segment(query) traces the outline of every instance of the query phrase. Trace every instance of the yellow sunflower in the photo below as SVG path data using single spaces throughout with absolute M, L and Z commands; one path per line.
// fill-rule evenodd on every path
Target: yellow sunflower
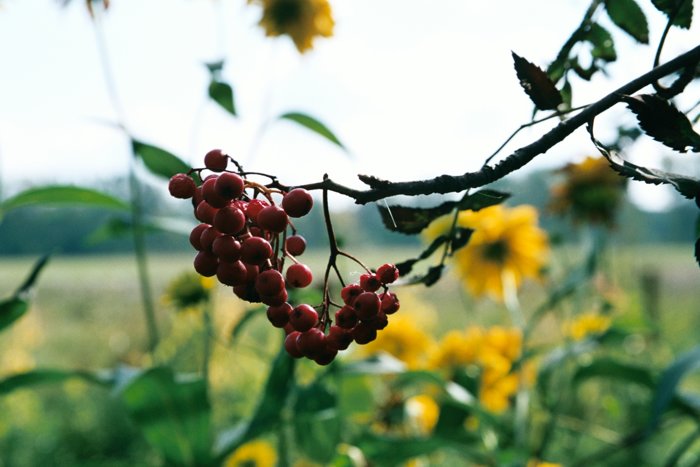
M 609 329 L 611 322 L 611 317 L 592 312 L 582 314 L 565 326 L 565 331 L 573 340 L 578 341 L 582 340 L 589 336 L 602 334 Z
M 476 296 L 488 295 L 499 301 L 504 301 L 506 288 L 515 292 L 525 278 L 538 278 L 548 258 L 549 248 L 547 234 L 537 225 L 538 217 L 536 209 L 528 204 L 512 208 L 496 205 L 477 211 L 463 211 L 458 214 L 457 226 L 474 230 L 467 245 L 454 253 L 453 258 L 458 274 L 463 278 L 465 286 Z M 447 232 L 451 223 L 451 216 L 446 216 L 433 222 L 424 232 L 424 236 L 431 240 Z
M 274 467 L 277 463 L 277 456 L 276 452 L 270 443 L 260 440 L 255 440 L 242 445 L 226 460 L 225 467 Z
M 264 28 L 267 36 L 274 37 L 287 34 L 293 41 L 297 49 L 302 53 L 312 49 L 314 40 L 317 36 L 330 37 L 333 33 L 334 22 L 330 5 L 327 0 L 248 0 L 248 4 L 255 2 L 263 7 L 263 15 L 259 23 Z
M 619 175 L 611 169 L 607 160 L 602 157 L 589 157 L 578 163 L 570 163 L 557 171 L 563 175 L 563 180 L 551 188 L 551 199 L 549 207 L 552 212 L 563 215 L 571 214 L 575 223 L 583 221 L 610 226 L 614 225 L 615 214 L 624 195 L 627 179 Z
M 415 369 L 424 366 L 425 360 L 425 356 L 434 344 L 432 338 L 417 325 L 414 319 L 409 316 L 400 315 L 398 316 L 392 316 L 387 327 L 377 334 L 377 339 L 362 347 L 362 353 L 369 354 L 375 354 L 379 352 L 386 352 L 405 363 L 409 369 Z
M 216 279 L 203 277 L 193 271 L 187 271 L 178 275 L 169 282 L 162 299 L 164 303 L 171 305 L 178 311 L 182 311 L 194 309 L 210 300 L 212 291 L 216 285 Z

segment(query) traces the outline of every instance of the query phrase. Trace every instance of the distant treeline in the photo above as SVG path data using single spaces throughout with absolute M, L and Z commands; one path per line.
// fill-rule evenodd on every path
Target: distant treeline
M 0 255 L 16 255 L 39 254 L 50 252 L 66 254 L 119 253 L 131 251 L 132 245 L 129 233 L 129 213 L 116 213 L 95 209 L 61 207 L 57 208 L 30 207 L 10 211 L 0 222 Z M 643 211 L 628 202 L 622 207 L 614 234 L 615 241 L 624 243 L 693 242 L 697 209 L 692 201 L 683 200 L 668 211 L 657 213 Z M 385 230 L 375 205 L 368 205 L 332 214 L 338 240 L 348 246 L 366 244 L 391 244 L 418 245 L 418 238 L 392 232 Z M 578 231 L 568 220 L 553 217 L 547 213 L 548 192 L 541 188 L 547 184 L 547 173 L 540 172 L 521 179 L 500 184 L 493 187 L 514 194 L 507 204 L 534 204 L 541 212 L 540 222 L 550 233 L 564 242 L 577 239 Z M 296 227 L 307 239 L 311 247 L 322 247 L 326 245 L 326 232 L 320 209 L 314 209 L 310 215 L 295 221 Z M 149 213 L 159 217 L 177 215 L 183 224 L 194 221 L 182 204 L 174 205 L 154 191 L 147 194 Z M 154 230 L 149 232 L 149 248 L 153 251 L 188 251 L 190 247 L 185 235 Z M 422 206 L 436 205 L 444 200 L 437 198 L 420 200 Z M 407 198 L 402 203 L 419 201 Z M 119 186 L 116 181 L 111 186 Z

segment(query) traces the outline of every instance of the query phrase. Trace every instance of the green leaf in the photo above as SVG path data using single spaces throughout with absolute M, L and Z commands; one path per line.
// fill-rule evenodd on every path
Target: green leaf
M 38 205 L 50 206 L 63 204 L 105 208 L 110 209 L 125 210 L 129 210 L 129 205 L 122 200 L 96 190 L 74 186 L 54 185 L 29 189 L 21 192 L 6 200 L 0 204 L 0 216 L 5 212 L 25 206 Z
M 290 357 L 283 346 L 274 360 L 263 391 L 253 415 L 249 421 L 223 433 L 217 440 L 215 448 L 217 462 L 222 460 L 241 445 L 246 442 L 276 428 L 281 422 L 281 414 L 286 404 L 287 399 L 294 384 L 294 374 L 296 361 Z
M 108 386 L 111 382 L 109 378 L 106 378 L 97 374 L 83 371 L 50 369 L 40 369 L 12 375 L 0 381 L 0 395 L 7 394 L 15 390 L 42 384 L 63 382 L 68 379 L 79 378 L 88 382 Z
M 357 360 L 341 365 L 339 372 L 342 375 L 377 375 L 402 373 L 406 371 L 406 367 L 404 363 L 387 353 L 380 353 L 361 360 Z
M 637 117 L 640 126 L 648 136 L 679 152 L 684 153 L 689 149 L 695 152 L 700 152 L 700 134 L 696 133 L 687 117 L 668 101 L 654 95 L 643 94 L 636 96 L 625 97 L 624 100 L 630 109 Z
M 646 16 L 635 0 L 605 0 L 605 6 L 606 10 L 612 22 L 639 42 L 647 45 L 649 41 L 649 31 Z
M 293 423 L 296 445 L 307 457 L 326 466 L 336 455 L 336 447 L 340 441 L 341 429 L 340 420 L 337 407 L 337 397 L 335 393 L 330 391 L 326 384 L 320 382 L 316 382 L 298 391 L 294 408 Z
M 638 166 L 630 162 L 623 159 L 619 154 L 609 150 L 593 136 L 591 124 L 587 126 L 591 139 L 597 148 L 601 153 L 609 161 L 612 168 L 621 175 L 636 180 L 655 185 L 664 184 L 668 184 L 672 186 L 680 193 L 687 198 L 694 198 L 700 191 L 700 180 L 694 178 L 645 167 Z
M 251 320 L 257 316 L 262 315 L 265 311 L 267 307 L 256 307 L 247 310 L 236 323 L 231 332 L 231 340 L 233 340 L 241 334 L 245 327 Z
M 685 29 L 689 29 L 691 25 L 693 14 L 693 0 L 652 0 L 653 5 L 670 19 L 674 17 L 672 24 Z
M 318 134 L 345 150 L 345 146 L 340 141 L 331 130 L 318 120 L 306 114 L 295 112 L 289 112 L 280 116 L 279 119 L 284 119 L 292 121 Z
M 428 455 L 440 449 L 448 448 L 456 450 L 463 459 L 476 461 L 476 465 L 485 463 L 486 456 L 479 451 L 477 439 L 467 438 L 461 442 L 436 436 L 424 437 L 395 436 L 366 433 L 356 443 L 371 465 L 399 465 L 412 458 Z
M 35 283 L 41 271 L 48 262 L 49 256 L 45 255 L 36 262 L 29 274 L 22 284 L 18 287 L 10 298 L 0 302 L 0 331 L 9 326 L 24 315 L 28 310 L 29 304 L 25 297 Z
M 210 408 L 207 396 L 206 383 L 199 377 L 177 377 L 170 368 L 157 367 L 145 371 L 132 380 L 121 391 L 121 397 L 129 414 L 151 445 L 162 454 L 167 463 L 177 465 L 211 465 L 212 461 L 210 454 L 211 440 L 210 417 Z
M 0 302 L 0 331 L 9 326 L 24 315 L 28 311 L 29 305 L 27 301 L 19 298 L 14 297 Z
M 448 201 L 434 207 L 425 208 L 398 206 L 387 206 L 377 205 L 383 224 L 388 230 L 411 235 L 419 233 L 434 220 L 451 212 L 455 209 L 477 211 L 481 209 L 502 203 L 508 198 L 510 194 L 488 189 L 484 189 L 471 194 L 467 193 L 459 202 Z
M 538 110 L 554 110 L 563 102 L 561 94 L 556 88 L 554 83 L 542 69 L 520 56 L 513 52 L 512 55 L 517 76 L 523 89 L 535 105 Z
M 181 159 L 169 152 L 161 148 L 132 139 L 132 149 L 135 155 L 140 157 L 147 169 L 154 174 L 169 180 L 174 175 L 180 173 L 187 173 L 192 168 Z
M 208 90 L 209 97 L 212 99 L 224 109 L 232 115 L 237 116 L 235 105 L 233 88 L 227 83 L 213 79 L 212 80 L 209 85 Z
M 651 372 L 648 368 L 622 362 L 609 358 L 602 358 L 594 361 L 590 364 L 579 368 L 573 376 L 573 383 L 577 385 L 593 377 L 601 378 L 621 380 L 625 382 L 635 383 L 651 389 L 655 386 L 655 381 Z
M 595 23 L 590 26 L 583 39 L 588 42 L 593 46 L 591 54 L 594 59 L 599 59 L 608 62 L 616 61 L 617 57 L 612 36 L 607 30 L 598 24 Z
M 649 432 L 655 430 L 658 426 L 663 415 L 676 395 L 679 383 L 690 372 L 700 368 L 700 346 L 697 346 L 679 357 L 667 367 L 658 380 L 651 406 L 651 415 L 648 427 Z

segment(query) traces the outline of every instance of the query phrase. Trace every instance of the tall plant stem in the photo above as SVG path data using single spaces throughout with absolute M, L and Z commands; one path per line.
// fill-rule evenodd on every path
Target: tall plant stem
M 131 208 L 132 240 L 137 267 L 141 298 L 148 337 L 148 351 L 152 352 L 158 344 L 159 336 L 148 268 L 143 217 L 143 204 L 140 186 L 136 173 L 135 161 L 136 157 L 133 146 L 131 145 L 132 154 L 129 163 L 129 200 Z M 101 11 L 96 14 L 93 23 L 99 55 L 106 86 L 113 108 L 117 115 L 118 125 L 132 141 L 131 136 L 127 128 L 125 115 L 118 95 L 103 31 L 101 24 Z

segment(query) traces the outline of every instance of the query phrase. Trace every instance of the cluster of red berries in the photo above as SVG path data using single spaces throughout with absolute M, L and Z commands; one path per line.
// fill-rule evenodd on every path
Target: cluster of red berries
M 308 303 L 293 307 L 288 301 L 288 288 L 302 288 L 311 284 L 313 277 L 310 268 L 296 259 L 306 249 L 306 241 L 295 229 L 289 218 L 305 217 L 313 207 L 313 197 L 303 187 L 286 190 L 263 185 L 248 179 L 242 174 L 227 170 L 230 158 L 219 149 L 207 152 L 204 160 L 205 168 L 175 175 L 169 181 L 169 191 L 173 197 L 192 200 L 194 215 L 201 223 L 192 230 L 189 239 L 196 252 L 194 267 L 199 274 L 208 277 L 216 276 L 219 282 L 232 287 L 235 294 L 245 301 L 268 304 L 267 317 L 275 327 L 283 328 L 287 334 L 285 347 L 289 354 L 297 358 L 304 356 L 322 364 L 328 364 L 353 341 L 364 344 L 376 339 L 376 332 L 387 325 L 387 315 L 398 311 L 399 302 L 395 294 L 388 291 L 387 286 L 398 278 L 398 271 L 393 265 L 385 264 L 374 273 L 368 272 L 360 277 L 360 283 L 346 286 L 340 291 L 344 304 L 335 315 L 335 325 L 331 325 L 329 313 L 330 299 L 325 296 L 319 312 Z M 191 174 L 201 175 L 206 168 L 211 172 L 198 187 Z M 281 203 L 275 204 L 274 196 L 282 196 Z M 285 269 L 285 261 L 288 257 L 292 263 Z

